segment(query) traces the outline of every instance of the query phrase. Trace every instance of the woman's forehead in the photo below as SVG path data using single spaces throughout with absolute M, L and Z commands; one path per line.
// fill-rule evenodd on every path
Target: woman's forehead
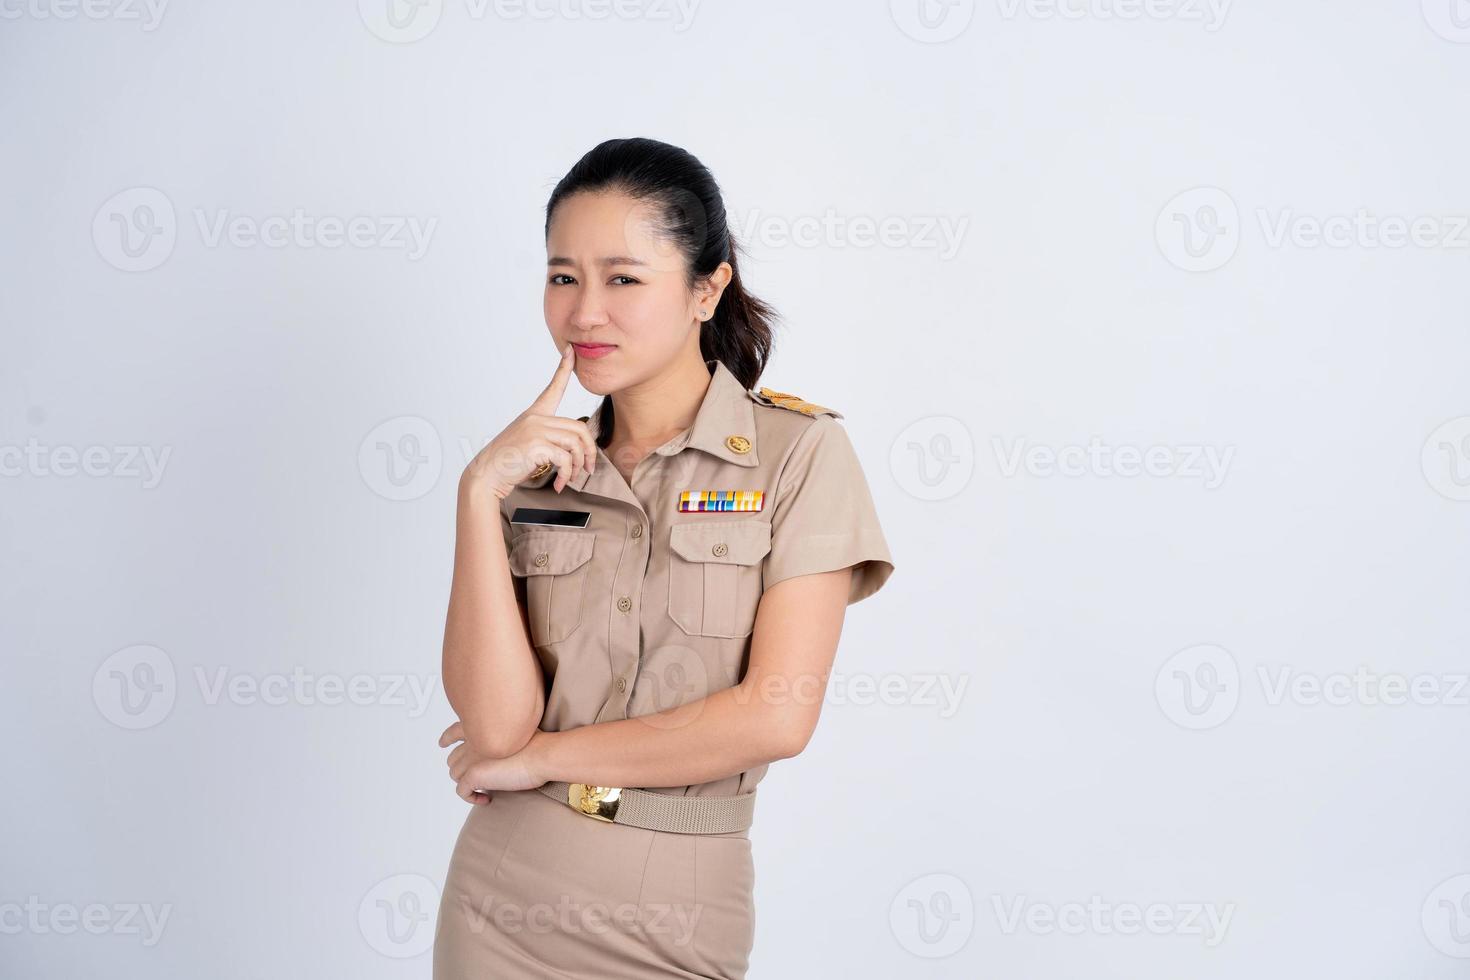
M 561 264 L 597 268 L 614 265 L 645 266 L 654 269 L 681 268 L 682 257 L 666 237 L 659 235 L 655 212 L 648 202 L 633 199 L 622 193 L 621 192 L 577 193 L 563 200 L 554 212 L 547 239 L 548 263 L 554 265 Z

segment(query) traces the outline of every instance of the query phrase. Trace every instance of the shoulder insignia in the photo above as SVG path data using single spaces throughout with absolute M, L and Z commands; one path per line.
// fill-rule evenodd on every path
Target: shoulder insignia
M 776 391 L 767 387 L 762 387 L 755 393 L 758 400 L 774 406 L 802 413 L 811 416 L 828 415 L 838 418 L 843 418 L 842 414 L 833 409 L 806 401 L 794 394 Z

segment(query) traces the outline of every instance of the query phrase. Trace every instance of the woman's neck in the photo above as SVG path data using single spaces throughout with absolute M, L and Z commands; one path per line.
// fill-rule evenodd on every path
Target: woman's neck
M 703 360 L 697 358 L 682 358 L 666 373 L 613 394 L 614 426 L 612 445 L 652 450 L 692 426 L 712 378 Z

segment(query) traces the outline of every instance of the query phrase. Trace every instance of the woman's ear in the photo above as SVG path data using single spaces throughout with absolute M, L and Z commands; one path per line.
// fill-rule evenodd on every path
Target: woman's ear
M 733 269 L 729 262 L 722 262 L 711 274 L 696 293 L 697 304 L 696 309 L 705 309 L 712 317 L 714 309 L 726 287 L 733 277 Z

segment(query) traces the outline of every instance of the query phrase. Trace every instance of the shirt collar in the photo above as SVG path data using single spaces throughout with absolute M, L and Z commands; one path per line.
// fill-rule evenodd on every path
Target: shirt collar
M 711 372 L 711 379 L 692 425 L 652 452 L 664 456 L 673 456 L 687 448 L 697 449 L 739 466 L 754 467 L 758 465 L 754 404 L 749 392 L 725 365 L 717 359 L 707 359 L 704 363 Z M 537 488 L 548 485 L 555 479 L 554 467 L 541 477 L 525 482 L 522 486 Z M 595 440 L 599 432 L 602 408 L 600 404 L 586 422 Z M 585 469 L 569 486 L 581 491 L 589 478 Z M 732 437 L 740 437 L 734 441 L 744 452 L 731 448 Z

